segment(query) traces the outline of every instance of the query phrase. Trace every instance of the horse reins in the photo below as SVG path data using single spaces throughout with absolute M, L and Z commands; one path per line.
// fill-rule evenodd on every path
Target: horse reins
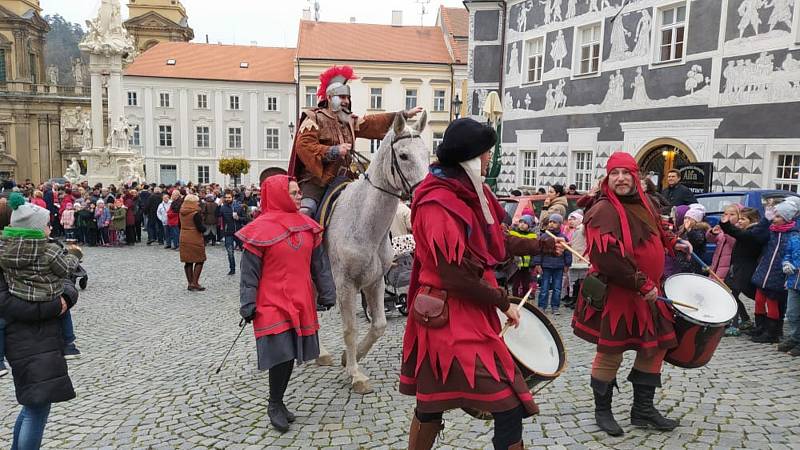
M 364 167 L 364 162 L 369 162 L 368 159 L 354 150 L 352 152 L 358 165 L 363 172 L 365 180 L 374 188 L 382 192 L 397 198 L 403 201 L 410 199 L 414 190 L 420 183 L 417 183 L 412 185 L 402 170 L 399 163 L 396 150 L 394 145 L 400 140 L 407 139 L 421 138 L 418 134 L 411 133 L 399 136 L 393 138 L 390 144 L 391 156 L 391 161 L 390 170 L 392 177 L 399 177 L 402 186 L 400 194 L 396 193 L 376 185 L 372 181 L 369 177 Z

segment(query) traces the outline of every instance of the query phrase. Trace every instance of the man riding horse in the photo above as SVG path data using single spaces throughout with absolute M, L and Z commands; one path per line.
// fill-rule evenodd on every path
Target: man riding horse
M 403 114 L 405 118 L 412 118 L 423 110 L 419 106 L 406 111 L 366 115 L 360 118 L 352 113 L 349 81 L 357 79 L 351 66 L 333 66 L 321 74 L 317 96 L 319 100 L 318 107 L 305 110 L 301 116 L 289 166 L 289 174 L 297 178 L 303 194 L 300 211 L 315 219 L 321 203 L 330 185 L 336 185 L 346 180 L 353 180 L 357 176 L 352 168 L 355 138 L 383 139 L 393 122 L 396 114 Z M 312 275 L 318 294 L 318 303 L 325 307 L 332 307 L 337 299 L 329 262 L 322 246 L 318 246 L 312 257 Z

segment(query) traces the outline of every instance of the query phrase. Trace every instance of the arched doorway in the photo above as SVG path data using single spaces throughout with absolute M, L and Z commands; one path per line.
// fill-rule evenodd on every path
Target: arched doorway
M 642 174 L 648 176 L 661 188 L 666 187 L 666 173 L 671 169 L 685 163 L 696 162 L 696 158 L 693 152 L 683 143 L 677 140 L 668 138 L 662 138 L 654 140 L 642 147 L 637 156 L 637 160 Z

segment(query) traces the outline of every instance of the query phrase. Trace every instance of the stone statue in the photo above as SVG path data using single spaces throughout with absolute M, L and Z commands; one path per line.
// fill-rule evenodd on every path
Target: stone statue
M 1 132 L 0 133 L 0 153 L 5 153 L 6 151 L 6 144 L 5 133 Z
M 93 145 L 92 138 L 92 131 L 91 120 L 89 117 L 85 117 L 82 123 L 80 128 L 81 134 L 83 138 L 83 150 L 88 150 L 92 149 Z
M 75 58 L 72 63 L 73 77 L 76 86 L 81 86 L 83 83 L 83 64 L 81 58 Z
M 63 177 L 69 181 L 73 184 L 76 184 L 82 181 L 81 170 L 80 164 L 75 157 L 73 157 L 64 174 Z
M 112 128 L 111 134 L 108 139 L 108 143 L 115 149 L 121 149 L 127 151 L 129 146 L 130 127 L 127 121 L 124 117 L 119 117 L 117 123 Z
M 49 84 L 52 85 L 58 85 L 59 83 L 59 72 L 58 67 L 54 65 L 50 65 L 47 69 L 47 79 Z
M 101 0 L 100 6 L 97 17 L 92 20 L 86 21 L 88 31 L 84 39 L 80 44 L 80 48 L 85 51 L 107 55 L 114 54 L 120 54 L 127 55 L 134 51 L 134 42 L 122 25 L 121 9 L 119 0 Z

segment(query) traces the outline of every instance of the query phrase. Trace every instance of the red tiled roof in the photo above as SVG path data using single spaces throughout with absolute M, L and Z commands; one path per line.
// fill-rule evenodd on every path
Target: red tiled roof
M 441 29 L 437 27 L 401 26 L 349 23 L 318 22 L 301 20 L 299 31 L 297 57 L 309 59 L 325 59 L 355 61 L 372 61 L 438 63 L 448 64 L 452 62 Z
M 125 70 L 125 75 L 135 76 L 214 80 L 258 82 L 294 83 L 294 61 L 296 49 L 267 47 L 208 44 L 177 42 L 161 42 L 135 58 L 134 62 Z M 175 59 L 175 65 L 166 64 L 169 59 Z M 248 63 L 248 68 L 240 68 L 242 62 Z
M 468 11 L 464 8 L 451 8 L 440 6 L 440 16 L 451 47 L 453 52 L 453 57 L 456 63 L 466 64 L 467 62 L 469 23 L 469 16 Z

